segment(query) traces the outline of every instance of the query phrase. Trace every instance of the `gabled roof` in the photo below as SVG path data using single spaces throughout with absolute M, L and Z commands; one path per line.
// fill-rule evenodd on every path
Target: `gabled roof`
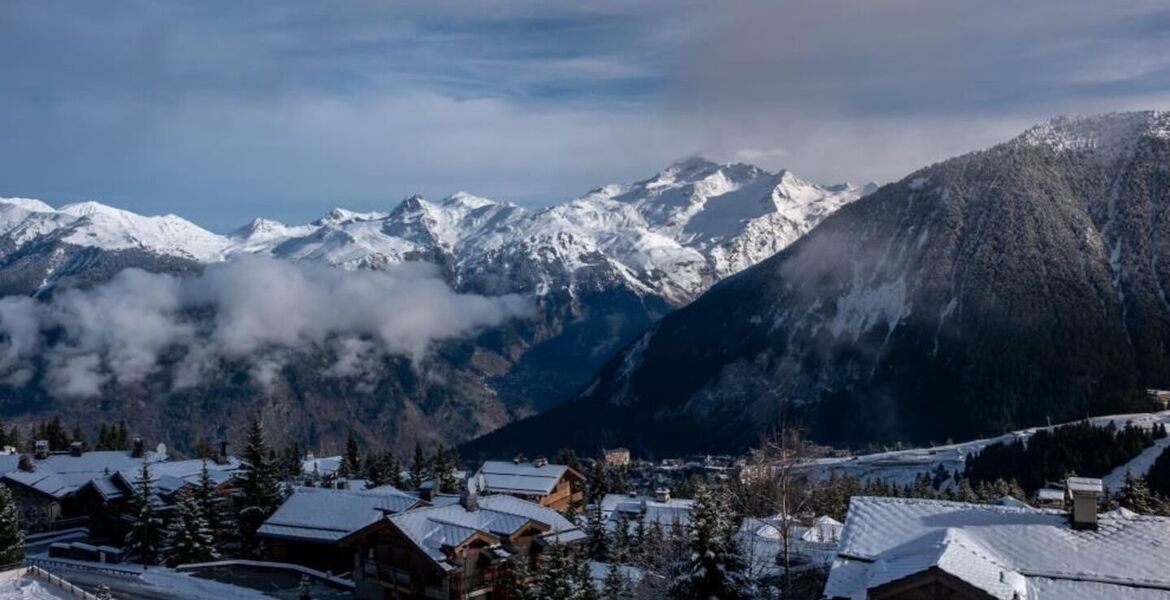
M 401 512 L 423 504 L 418 498 L 385 486 L 377 491 L 360 492 L 315 488 L 297 488 L 269 519 L 257 530 L 260 535 L 268 537 L 334 543 L 351 533 L 379 520 L 387 513 Z
M 634 517 L 640 515 L 644 523 L 648 525 L 656 523 L 663 527 L 671 527 L 676 523 L 684 527 L 689 524 L 694 501 L 689 499 L 672 498 L 664 502 L 653 497 L 641 496 L 631 496 L 627 494 L 608 494 L 601 500 L 601 508 L 610 528 L 620 520 L 622 513 Z
M 477 536 L 491 544 L 495 544 L 530 527 L 540 529 L 542 538 L 564 543 L 572 542 L 585 538 L 584 532 L 558 512 L 528 501 L 505 495 L 479 496 L 477 510 L 469 510 L 459 503 L 422 507 L 386 516 L 384 520 L 360 532 L 356 531 L 346 538 L 356 537 L 377 527 L 391 527 L 400 532 L 444 571 L 455 567 L 447 560 L 444 548 L 456 547 Z
M 927 500 L 854 497 L 824 594 L 828 597 L 864 598 L 867 590 L 935 568 L 979 588 L 995 598 L 1041 600 L 1087 597 L 1129 597 L 1129 590 L 1142 589 L 1155 590 L 1170 598 L 1170 573 L 1164 566 L 1170 563 L 1170 519 L 1112 513 L 1099 516 L 1099 529 L 1080 532 L 1069 527 L 1067 515 L 1062 511 Z M 1113 587 L 1113 592 L 1104 596 L 1068 592 L 1083 584 Z M 1059 594 L 1044 590 L 1064 590 Z
M 577 479 L 582 479 L 581 475 L 565 465 L 545 464 L 541 466 L 531 463 L 518 463 L 503 461 L 486 461 L 476 475 L 482 476 L 486 489 L 496 493 L 531 495 L 546 495 L 552 492 L 563 477 L 567 476 Z
M 40 471 L 27 472 L 18 470 L 5 474 L 1 479 L 6 482 L 12 482 L 21 485 L 57 499 L 61 499 L 78 489 L 78 487 L 70 484 L 55 473 Z

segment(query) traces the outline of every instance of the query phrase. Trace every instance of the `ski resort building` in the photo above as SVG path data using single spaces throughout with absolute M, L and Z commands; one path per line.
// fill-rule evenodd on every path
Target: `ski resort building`
M 1102 515 L 1046 509 L 1023 508 L 916 499 L 855 497 L 851 502 L 838 550 L 825 589 L 826 598 L 856 600 L 951 598 L 969 600 L 1082 600 L 1111 598 L 1170 599 L 1170 518 L 1143 516 L 1121 510 Z
M 374 523 L 387 515 L 414 509 L 428 504 L 418 498 L 389 486 L 359 492 L 317 488 L 297 488 L 273 514 L 258 528 L 257 535 L 264 540 L 268 556 L 273 560 L 292 563 L 334 573 L 347 572 L 353 563 L 352 552 L 339 546 L 340 540 L 348 534 Z
M 498 494 L 506 494 L 529 500 L 543 506 L 552 508 L 559 511 L 566 511 L 572 503 L 580 502 L 583 498 L 583 493 L 580 488 L 585 479 L 580 473 L 565 465 L 548 464 L 544 459 L 537 459 L 531 462 L 486 461 L 476 474 L 477 478 L 483 481 L 485 491 Z
M 539 555 L 552 543 L 575 544 L 585 540 L 585 534 L 556 510 L 530 501 L 506 495 L 480 495 L 472 484 L 456 502 L 414 509 L 384 517 L 342 538 L 341 544 L 353 550 L 353 579 L 356 585 L 356 597 L 364 599 L 407 598 L 456 599 L 475 597 L 494 598 L 507 597 L 502 585 L 514 561 L 523 560 L 533 567 Z

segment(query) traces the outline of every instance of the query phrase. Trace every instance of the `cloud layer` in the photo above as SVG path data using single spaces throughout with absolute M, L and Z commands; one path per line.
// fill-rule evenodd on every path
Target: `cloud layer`
M 227 263 L 209 266 L 199 276 L 179 277 L 130 269 L 96 288 L 60 290 L 49 302 L 16 296 L 0 299 L 0 378 L 15 386 L 31 381 L 39 364 L 44 371 L 43 386 L 55 396 L 88 396 L 98 394 L 105 385 L 134 385 L 159 372 L 161 356 L 177 357 L 178 366 L 167 370 L 173 387 L 195 386 L 226 361 L 248 365 L 259 384 L 270 384 L 288 355 L 326 351 L 338 359 L 326 375 L 361 378 L 365 369 L 387 353 L 421 359 L 434 342 L 461 336 L 530 313 L 529 301 L 517 296 L 488 297 L 454 293 L 429 264 L 405 263 L 383 272 L 350 272 L 319 266 L 294 264 L 261 257 L 247 257 Z
M 356 0 L 339 8 L 299 1 L 229 5 L 131 1 L 83 5 L 36 2 L 12 3 L 0 11 L 0 127 L 7 141 L 0 149 L 0 195 L 42 197 L 56 204 L 91 196 L 143 213 L 178 212 L 223 232 L 259 214 L 296 222 L 312 219 L 334 205 L 383 210 L 411 192 L 437 196 L 460 189 L 520 203 L 545 204 L 574 197 L 599 184 L 645 177 L 675 158 L 697 153 L 728 160 L 746 158 L 826 182 L 894 179 L 919 166 L 1010 137 L 1026 126 L 1058 113 L 1170 107 L 1170 7 L 1154 0 L 1037 0 L 1023 3 L 1004 0 L 746 0 L 729 3 L 676 0 L 607 1 L 585 3 Z

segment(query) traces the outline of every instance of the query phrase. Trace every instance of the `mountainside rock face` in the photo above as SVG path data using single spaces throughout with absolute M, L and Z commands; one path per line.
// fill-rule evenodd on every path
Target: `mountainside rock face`
M 176 216 L 145 217 L 89 201 L 56 209 L 33 199 L 0 199 L 0 295 L 33 295 L 47 299 L 63 290 L 100 285 L 126 267 L 183 275 L 247 253 L 350 270 L 383 270 L 408 260 L 435 263 L 446 281 L 458 292 L 489 295 L 520 294 L 533 299 L 535 317 L 512 320 L 467 339 L 443 342 L 421 361 L 388 356 L 374 372 L 352 381 L 319 377 L 336 358 L 317 348 L 293 348 L 285 368 L 263 386 L 257 385 L 247 365 L 224 360 L 219 375 L 180 390 L 169 388 L 167 377 L 156 377 L 136 386 L 104 387 L 99 398 L 55 398 L 40 388 L 41 374 L 11 378 L 0 372 L 0 411 L 12 417 L 57 414 L 88 422 L 124 418 L 138 431 L 182 448 L 201 435 L 214 436 L 263 412 L 277 436 L 331 448 L 352 429 L 369 443 L 408 448 L 417 440 L 460 441 L 564 400 L 580 389 L 608 358 L 667 312 L 692 300 L 717 281 L 784 248 L 832 212 L 870 190 L 847 185 L 824 187 L 805 182 L 786 172 L 772 173 L 743 164 L 723 165 L 688 158 L 639 183 L 606 186 L 568 203 L 534 210 L 461 193 L 436 201 L 411 196 L 387 212 L 360 213 L 337 208 L 313 223 L 292 226 L 261 218 L 226 236 L 214 234 Z
M 1054 119 L 1005 144 L 929 166 L 844 208 L 781 253 L 718 284 L 693 303 L 665 317 L 610 362 L 578 398 L 469 444 L 467 452 L 625 445 L 649 455 L 740 450 L 755 443 L 764 432 L 783 423 L 801 422 L 820 441 L 849 445 L 958 439 L 1136 407 L 1142 401 L 1139 389 L 1170 384 L 1167 344 L 1170 328 L 1170 114 L 1130 113 Z

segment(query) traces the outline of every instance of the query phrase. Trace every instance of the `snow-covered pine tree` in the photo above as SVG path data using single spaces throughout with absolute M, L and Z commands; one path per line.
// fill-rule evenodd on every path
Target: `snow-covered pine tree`
M 508 592 L 508 599 L 513 600 L 538 600 L 533 588 L 533 579 L 528 567 L 528 557 L 522 554 L 514 557 L 510 563 L 510 568 L 506 571 L 503 586 Z
M 100 600 L 112 600 L 112 594 L 110 588 L 105 584 L 98 584 L 95 595 Z
M 167 564 L 171 566 L 208 561 L 218 556 L 211 530 L 197 500 L 193 497 L 184 499 L 177 505 L 175 516 L 167 528 L 166 544 L 163 554 Z
M 570 561 L 576 592 L 574 596 L 575 600 L 600 600 L 600 595 L 593 582 L 591 569 L 588 560 L 579 553 L 573 552 L 570 555 Z
M 19 510 L 8 487 L 0 484 L 0 563 L 5 565 L 21 561 L 24 557 L 24 536 L 19 523 Z
M 284 493 L 264 438 L 261 422 L 257 418 L 249 428 L 244 452 L 240 486 L 242 494 L 241 501 L 242 507 L 239 513 L 238 522 L 239 532 L 247 550 L 255 552 L 256 548 L 255 533 L 263 522 L 279 507 L 283 500 Z
M 1152 495 L 1144 479 L 1134 476 L 1127 467 L 1125 474 L 1122 487 L 1117 496 L 1117 502 L 1123 507 L 1136 513 L 1147 515 L 1157 513 L 1157 501 Z
M 739 600 L 752 597 L 753 586 L 748 574 L 748 565 L 735 540 L 736 524 L 728 510 L 730 504 L 723 489 L 702 484 L 697 487 L 692 512 L 686 553 L 673 569 L 674 581 L 670 590 L 671 597 L 679 599 L 714 598 L 721 600 Z
M 537 597 L 541 600 L 577 600 L 578 589 L 575 583 L 575 574 L 571 557 L 566 547 L 561 544 L 553 544 L 544 553 L 538 578 L 538 592 Z
M 588 506 L 584 528 L 587 537 L 586 544 L 586 552 L 588 556 L 596 560 L 604 560 L 609 556 L 608 547 L 608 538 L 600 502 Z
M 143 461 L 138 475 L 134 483 L 133 491 L 128 504 L 128 513 L 133 521 L 125 540 L 127 553 L 138 558 L 142 565 L 147 566 L 157 562 L 160 547 L 164 532 L 162 521 L 156 510 L 155 501 L 154 483 L 148 462 Z
M 607 569 L 603 584 L 601 595 L 602 600 L 625 600 L 630 596 L 629 583 L 623 573 L 619 564 L 615 562 L 611 562 Z
M 629 514 L 624 512 L 620 512 L 609 540 L 608 556 L 610 560 L 623 564 L 629 562 L 630 558 L 632 542 L 631 531 L 631 520 Z
M 312 600 L 312 581 L 308 575 L 302 575 L 301 579 L 298 586 L 297 599 L 300 600 Z
M 213 541 L 218 545 L 218 539 L 227 525 L 227 520 L 223 512 L 222 500 L 216 492 L 216 487 L 214 482 L 211 478 L 206 459 L 202 463 L 198 484 L 193 491 L 192 496 L 202 514 L 213 537 Z

